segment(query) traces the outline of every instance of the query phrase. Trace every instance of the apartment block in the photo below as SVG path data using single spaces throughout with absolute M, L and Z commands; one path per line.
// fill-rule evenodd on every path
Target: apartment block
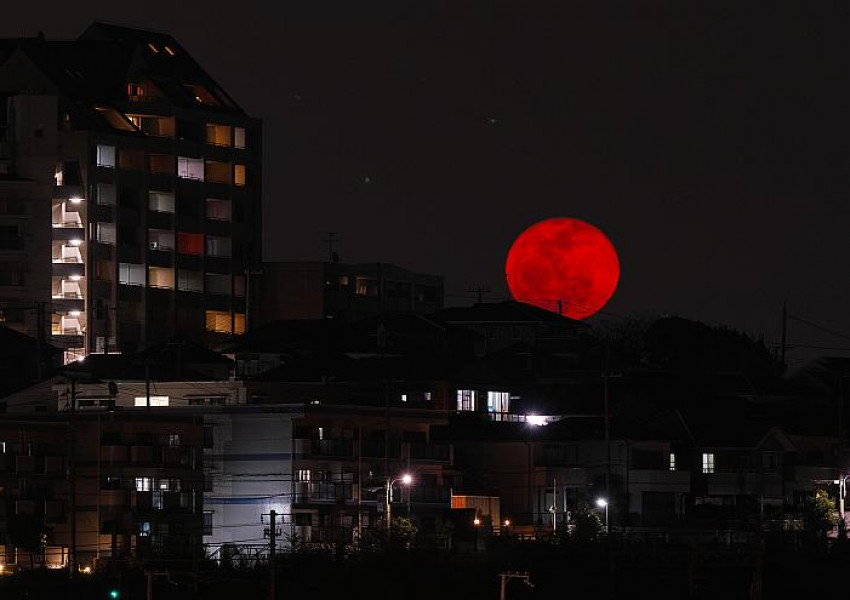
M 90 354 L 133 351 L 179 334 L 210 344 L 246 330 L 246 273 L 260 261 L 261 167 L 261 127 L 209 76 L 174 38 L 166 34 L 95 23 L 75 41 L 53 41 L 41 39 L 3 40 L 0 56 L 0 254 L 5 260 L 0 276 L 0 317 L 6 324 L 65 349 L 68 362 Z

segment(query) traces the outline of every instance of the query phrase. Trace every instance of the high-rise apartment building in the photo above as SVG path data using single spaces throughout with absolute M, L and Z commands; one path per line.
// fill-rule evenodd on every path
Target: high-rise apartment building
M 208 342 L 246 330 L 246 274 L 261 258 L 261 122 L 248 116 L 170 35 L 95 22 L 74 42 L 39 39 L 0 40 L 0 322 L 65 349 L 67 361 L 95 352 L 130 351 L 179 335 Z

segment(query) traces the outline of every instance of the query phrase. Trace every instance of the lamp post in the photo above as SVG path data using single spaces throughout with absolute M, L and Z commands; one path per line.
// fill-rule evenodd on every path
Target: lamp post
M 597 498 L 596 503 L 597 507 L 605 509 L 605 530 L 608 534 L 609 524 L 609 517 L 608 508 L 609 504 L 607 500 L 603 498 Z
M 478 548 L 479 532 L 481 523 L 481 519 L 475 516 L 473 523 L 475 530 L 474 547 L 474 551 L 477 552 Z
M 392 503 L 393 499 L 392 495 L 393 491 L 393 485 L 397 482 L 401 482 L 403 485 L 408 486 L 412 483 L 413 479 L 411 474 L 405 472 L 401 477 L 393 479 L 387 476 L 385 492 L 385 508 L 386 530 L 387 541 L 390 537 L 392 518 Z
M 845 500 L 847 488 L 847 479 L 850 478 L 850 474 L 834 481 L 834 483 L 839 485 L 839 517 L 841 521 L 845 521 Z

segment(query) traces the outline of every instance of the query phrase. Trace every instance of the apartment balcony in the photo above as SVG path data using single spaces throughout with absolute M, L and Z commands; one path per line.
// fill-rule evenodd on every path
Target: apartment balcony
M 351 501 L 356 500 L 357 487 L 354 483 L 312 482 L 297 482 L 294 486 L 294 492 L 293 503 L 298 504 L 323 503 L 333 503 Z
M 445 444 L 425 444 L 411 443 L 409 446 L 409 457 L 413 460 L 422 461 L 443 462 L 450 463 L 452 460 L 452 449 L 451 445 Z
M 450 501 L 450 492 L 449 488 L 434 486 L 423 486 L 411 485 L 409 488 L 410 502 L 416 504 L 440 504 L 449 505 Z M 394 504 L 405 504 L 407 500 L 402 498 L 402 494 L 395 493 Z
M 386 455 L 392 459 L 397 459 L 401 458 L 401 444 L 396 442 L 391 442 L 387 445 L 381 441 L 368 441 L 361 444 L 361 456 L 371 458 L 382 458 Z
M 55 264 L 83 264 L 84 262 L 81 250 L 78 244 L 64 244 L 56 248 L 52 256 L 52 262 Z
M 66 316 L 62 316 L 58 322 L 54 322 L 51 329 L 52 336 L 77 336 L 82 337 L 85 333 L 85 318 L 81 313 Z

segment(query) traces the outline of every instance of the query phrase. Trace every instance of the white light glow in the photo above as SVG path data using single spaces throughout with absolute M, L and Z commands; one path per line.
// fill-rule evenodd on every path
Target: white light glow
M 412 476 L 409 474 L 404 474 L 401 479 L 402 483 L 405 485 L 410 485 L 412 482 Z
M 83 199 L 84 198 L 78 197 L 72 197 L 71 196 L 70 201 L 72 204 L 78 204 L 82 203 Z
M 74 317 L 78 317 L 82 314 L 81 313 L 80 311 L 70 311 L 69 314 L 69 316 Z
M 605 499 L 601 498 L 600 498 L 596 500 L 596 505 L 601 508 L 602 508 L 606 507 L 608 503 Z
M 73 239 L 68 242 L 73 246 L 80 246 L 83 242 L 83 240 L 77 239 Z
M 547 424 L 546 417 L 538 415 L 526 415 L 526 422 L 531 425 L 538 426 L 544 426 Z
M 70 275 L 69 279 L 72 281 L 80 281 L 82 277 L 81 275 Z

